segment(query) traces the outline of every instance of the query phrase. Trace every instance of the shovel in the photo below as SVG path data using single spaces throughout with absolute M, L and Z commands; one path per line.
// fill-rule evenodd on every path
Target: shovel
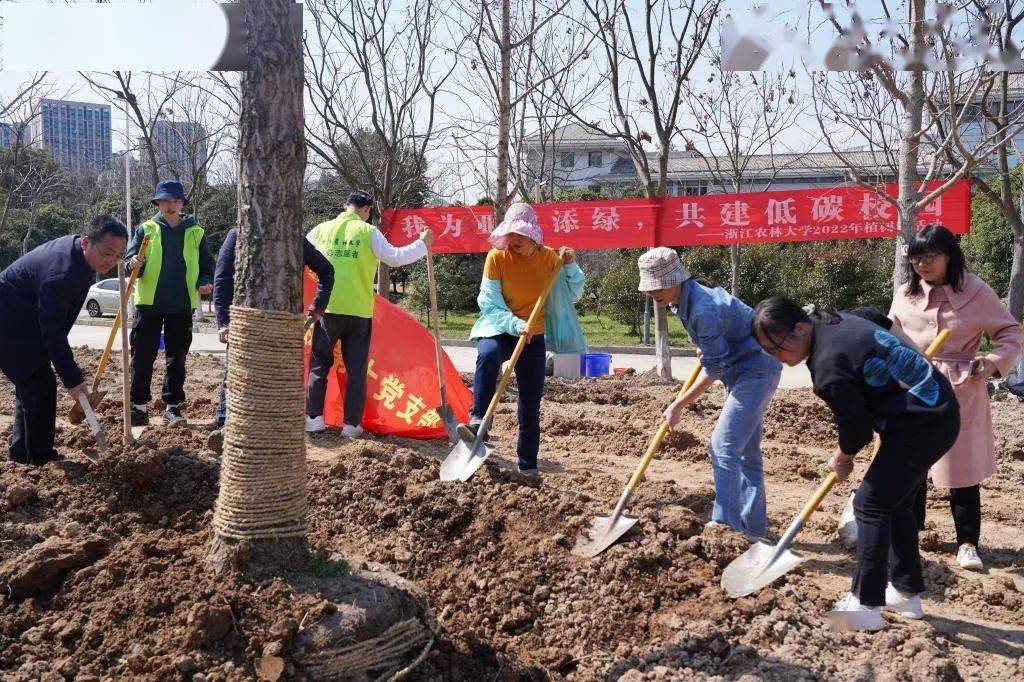
M 589 558 L 596 556 L 613 544 L 638 522 L 639 518 L 625 515 L 624 510 L 643 477 L 645 472 L 671 427 L 667 420 L 662 422 L 640 463 L 624 489 L 616 506 L 610 516 L 599 516 L 594 519 L 589 527 L 578 539 L 572 551 L 574 555 Z M 677 396 L 682 397 L 700 375 L 701 367 L 699 360 Z
M 108 450 L 109 446 L 103 433 L 100 425 L 96 417 L 89 400 L 84 394 L 78 394 L 78 402 L 89 425 L 90 431 L 96 442 L 97 447 L 99 451 L 104 452 Z
M 94 409 L 98 407 L 106 394 L 106 391 L 100 391 L 99 386 L 111 353 L 112 345 L 117 335 L 122 319 L 121 310 L 119 308 L 108 337 L 105 348 L 100 360 L 89 397 L 90 406 Z M 143 264 L 142 260 L 145 256 L 150 240 L 149 236 L 145 236 L 140 246 L 139 253 L 139 261 L 133 269 L 123 295 L 124 302 L 130 297 L 133 287 L 140 273 Z M 80 404 L 75 404 L 70 411 L 68 418 L 72 424 L 78 424 L 82 422 L 85 416 Z
M 447 400 L 444 375 L 443 359 L 440 335 L 435 273 L 432 253 L 429 249 L 426 258 L 426 265 L 433 331 L 435 342 L 436 359 L 440 392 L 440 403 L 437 412 L 442 421 L 449 440 L 454 443 L 459 441 L 456 422 L 453 410 Z
M 823 482 L 787 530 L 776 546 L 760 541 L 751 546 L 746 552 L 731 562 L 724 570 L 721 583 L 727 595 L 734 598 L 748 595 L 768 585 L 805 560 L 789 550 L 790 545 L 805 523 L 837 481 L 836 473 L 830 472 Z M 948 337 L 948 330 L 943 330 L 925 352 L 925 358 L 931 359 Z M 877 443 L 872 457 L 878 450 Z
M 526 345 L 526 334 L 519 338 L 506 369 L 502 374 L 497 388 L 485 414 L 472 441 L 460 436 L 455 446 L 443 462 L 440 469 L 440 479 L 444 481 L 467 481 L 480 467 L 494 451 L 485 444 L 493 416 L 510 380 L 515 367 Z M 559 252 L 559 258 L 554 270 L 536 302 L 527 323 L 527 329 L 532 331 L 550 291 L 560 271 L 564 256 L 564 246 Z M 465 424 L 459 424 L 456 430 L 467 435 L 472 433 Z
M 858 540 L 858 533 L 853 504 L 856 490 L 850 494 L 840 518 L 838 532 L 842 543 L 847 547 L 855 547 Z M 950 333 L 948 329 L 941 331 L 925 351 L 924 356 L 931 361 L 947 340 Z M 876 437 L 871 457 L 872 461 L 877 454 L 881 441 Z

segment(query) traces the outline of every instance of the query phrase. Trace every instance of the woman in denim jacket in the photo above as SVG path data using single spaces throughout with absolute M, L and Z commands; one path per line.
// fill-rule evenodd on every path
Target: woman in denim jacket
M 761 447 L 763 415 L 779 383 L 782 365 L 765 354 L 751 334 L 752 309 L 719 287 L 708 286 L 691 278 L 675 251 L 665 246 L 648 251 L 639 258 L 640 290 L 678 316 L 691 340 L 700 350 L 704 372 L 697 382 L 665 410 L 664 417 L 673 427 L 678 423 L 685 407 L 692 403 L 718 379 L 726 386 L 726 400 L 708 446 L 716 494 L 710 524 L 724 524 L 752 539 L 764 538 L 767 530 L 766 498 Z

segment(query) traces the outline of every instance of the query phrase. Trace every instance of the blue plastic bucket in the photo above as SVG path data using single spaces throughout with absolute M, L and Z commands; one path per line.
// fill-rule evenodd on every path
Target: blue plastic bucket
M 587 377 L 597 377 L 610 375 L 611 355 L 604 353 L 587 353 L 581 357 L 581 374 Z

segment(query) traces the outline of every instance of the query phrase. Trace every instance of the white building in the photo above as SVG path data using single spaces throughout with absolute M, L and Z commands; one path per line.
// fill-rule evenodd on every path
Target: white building
M 628 159 L 628 155 L 620 141 L 591 131 L 579 124 L 573 123 L 549 132 L 526 137 L 523 141 L 521 151 L 527 181 L 526 186 L 532 190 L 535 180 L 540 179 L 547 189 L 553 178 L 556 188 L 580 187 L 584 188 L 603 184 L 617 163 Z
M 592 132 L 577 124 L 571 124 L 543 137 L 533 136 L 523 141 L 523 158 L 527 179 L 541 178 L 546 191 L 553 182 L 556 189 L 577 188 L 599 189 L 612 194 L 636 187 L 639 180 L 634 164 L 621 142 Z M 853 181 L 843 160 L 833 152 L 810 152 L 799 154 L 754 155 L 744 160 L 739 191 L 752 192 L 774 189 L 797 189 L 843 185 Z M 670 154 L 667 179 L 669 196 L 734 192 L 732 162 L 727 156 L 706 157 L 690 151 L 677 151 Z M 895 179 L 895 170 L 884 155 L 861 150 L 843 151 L 842 156 L 860 169 L 861 177 L 876 182 L 889 182 Z M 650 166 L 656 171 L 657 159 L 655 154 L 649 153 Z

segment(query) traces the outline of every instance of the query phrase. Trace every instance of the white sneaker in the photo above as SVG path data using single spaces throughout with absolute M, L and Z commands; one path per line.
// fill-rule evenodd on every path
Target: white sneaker
M 348 424 L 344 424 L 341 434 L 347 437 L 357 438 L 361 436 L 364 432 L 362 426 L 353 426 Z
M 903 617 L 911 619 L 919 619 L 923 618 L 924 614 L 920 596 L 916 594 L 907 595 L 902 592 L 889 583 L 886 588 L 885 597 L 886 603 L 884 609 L 895 613 Z
M 312 417 L 307 416 L 305 423 L 305 432 L 310 433 L 319 433 L 325 430 L 324 420 L 322 416 Z
M 984 567 L 983 563 L 975 546 L 968 543 L 960 545 L 957 556 L 957 561 L 959 566 L 967 570 L 976 571 L 983 571 Z
M 879 607 L 870 607 L 862 605 L 857 597 L 850 592 L 836 603 L 832 610 L 827 613 L 826 617 L 832 629 L 839 631 L 878 631 L 886 626 Z

